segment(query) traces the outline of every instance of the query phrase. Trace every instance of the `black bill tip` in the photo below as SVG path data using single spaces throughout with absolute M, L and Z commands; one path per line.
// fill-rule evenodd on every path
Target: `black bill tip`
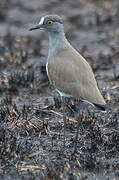
M 34 28 L 30 28 L 29 31 L 32 31 L 33 29 Z
M 37 28 L 33 27 L 35 28 L 30 28 L 29 31 L 31 31 L 37 29 L 39 28 Z
M 41 27 L 41 25 L 37 24 L 37 25 L 29 29 L 29 31 L 33 31 L 34 30 L 42 28 Z

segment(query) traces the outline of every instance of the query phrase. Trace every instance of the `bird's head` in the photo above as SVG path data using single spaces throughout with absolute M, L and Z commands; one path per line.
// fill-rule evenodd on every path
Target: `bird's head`
M 41 18 L 39 23 L 33 27 L 29 29 L 30 31 L 38 29 L 43 30 L 49 32 L 54 32 L 59 33 L 57 32 L 63 31 L 63 22 L 61 18 L 62 17 L 60 17 L 57 15 L 47 15 Z

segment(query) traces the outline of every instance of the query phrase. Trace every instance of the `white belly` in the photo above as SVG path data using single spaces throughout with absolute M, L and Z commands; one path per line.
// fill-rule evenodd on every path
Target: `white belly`
M 68 94 L 62 92 L 57 89 L 56 89 L 59 94 L 60 94 L 61 98 L 62 96 L 70 98 L 68 97 L 72 97 L 72 95 Z
M 46 71 L 48 77 L 48 61 L 46 64 Z

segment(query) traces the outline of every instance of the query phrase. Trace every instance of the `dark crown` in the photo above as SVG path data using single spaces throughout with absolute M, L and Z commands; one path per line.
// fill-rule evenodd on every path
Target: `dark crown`
M 51 20 L 55 22 L 59 22 L 59 23 L 63 24 L 63 22 L 60 16 L 56 15 L 48 15 L 44 16 L 44 25 L 46 21 L 47 22 L 49 20 Z

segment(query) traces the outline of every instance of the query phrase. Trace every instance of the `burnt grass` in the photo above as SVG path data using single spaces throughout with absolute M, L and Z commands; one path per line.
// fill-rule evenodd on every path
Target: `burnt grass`
M 92 0 L 64 1 L 52 0 L 54 1 L 29 1 L 5 0 L 0 2 L 0 180 L 35 180 L 39 179 L 50 180 L 60 180 L 64 179 L 69 180 L 77 179 L 86 180 L 94 180 L 92 179 L 104 180 L 119 179 L 119 0 L 104 0 L 96 1 Z M 66 130 L 66 149 L 63 148 L 63 133 L 64 127 L 63 123 L 62 104 L 59 96 L 52 86 L 50 86 L 46 73 L 45 66 L 48 49 L 48 42 L 46 33 L 37 31 L 29 33 L 28 28 L 37 23 L 42 15 L 50 13 L 62 15 L 65 20 L 65 30 L 67 37 L 71 43 L 87 60 L 91 64 L 101 91 L 107 103 L 108 109 L 107 113 L 103 113 L 98 111 L 89 105 L 85 104 L 81 104 L 81 123 L 77 145 L 77 153 L 73 154 L 77 122 L 78 101 L 75 99 L 67 99 L 66 108 L 67 117 Z

